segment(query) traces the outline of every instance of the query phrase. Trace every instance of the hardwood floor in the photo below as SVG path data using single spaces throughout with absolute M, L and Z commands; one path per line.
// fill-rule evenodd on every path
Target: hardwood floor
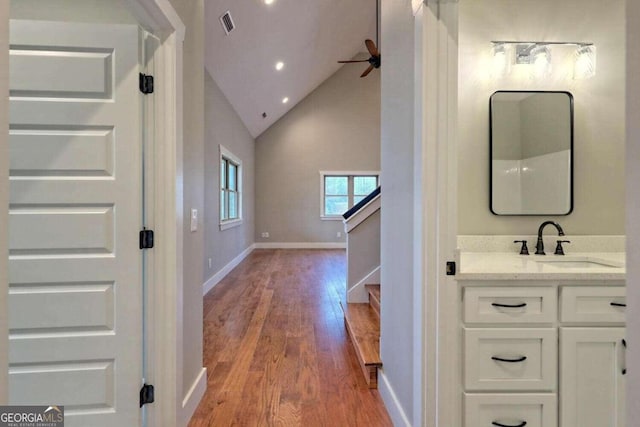
M 204 298 L 204 362 L 208 370 L 208 389 L 188 427 L 223 426 L 392 426 L 377 390 L 370 390 L 363 377 L 353 348 L 348 339 L 339 302 L 345 298 L 346 259 L 344 250 L 256 250 Z

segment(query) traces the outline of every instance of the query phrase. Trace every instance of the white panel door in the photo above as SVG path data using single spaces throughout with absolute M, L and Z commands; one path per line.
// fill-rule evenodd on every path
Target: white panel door
M 141 221 L 141 199 L 140 94 L 138 90 L 138 30 L 136 26 L 10 21 L 10 111 L 9 328 L 9 398 L 11 404 L 65 405 L 67 427 L 134 427 L 140 425 L 139 393 L 141 377 L 142 339 L 141 252 L 137 244 Z
M 560 387 L 560 410 L 562 427 L 625 427 L 625 372 L 626 368 L 624 338 L 624 328 L 561 328 Z

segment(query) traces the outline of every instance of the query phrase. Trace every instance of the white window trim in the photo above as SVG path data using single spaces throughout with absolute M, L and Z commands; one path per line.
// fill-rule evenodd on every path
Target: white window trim
M 226 230 L 242 225 L 243 221 L 243 169 L 242 160 L 228 149 L 222 145 L 219 145 L 218 174 L 219 185 L 218 186 L 218 192 L 217 196 L 219 201 L 221 188 L 220 177 L 220 164 L 224 157 L 236 164 L 238 168 L 237 179 L 238 209 L 239 217 L 234 219 L 222 220 L 220 216 L 220 206 L 218 210 L 220 232 Z
M 377 171 L 319 171 L 320 177 L 320 219 L 324 221 L 343 221 L 343 215 L 325 215 L 325 211 L 324 200 L 325 200 L 324 189 L 325 176 L 372 176 L 374 175 L 378 177 L 378 186 L 381 182 L 381 175 L 379 170 Z

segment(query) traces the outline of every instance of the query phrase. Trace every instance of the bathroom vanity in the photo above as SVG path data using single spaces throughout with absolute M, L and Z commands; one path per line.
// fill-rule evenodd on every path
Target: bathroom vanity
M 624 426 L 626 358 L 625 323 L 625 281 L 624 252 L 573 252 L 567 255 L 524 256 L 505 252 L 463 252 L 458 252 L 458 305 L 460 358 L 459 363 L 461 426 L 468 427 L 582 427 Z

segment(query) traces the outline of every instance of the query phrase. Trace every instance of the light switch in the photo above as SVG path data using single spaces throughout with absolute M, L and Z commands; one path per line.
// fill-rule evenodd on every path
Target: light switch
M 191 221 L 190 228 L 191 232 L 193 232 L 197 231 L 198 227 L 198 213 L 197 209 L 192 209 L 191 212 Z

